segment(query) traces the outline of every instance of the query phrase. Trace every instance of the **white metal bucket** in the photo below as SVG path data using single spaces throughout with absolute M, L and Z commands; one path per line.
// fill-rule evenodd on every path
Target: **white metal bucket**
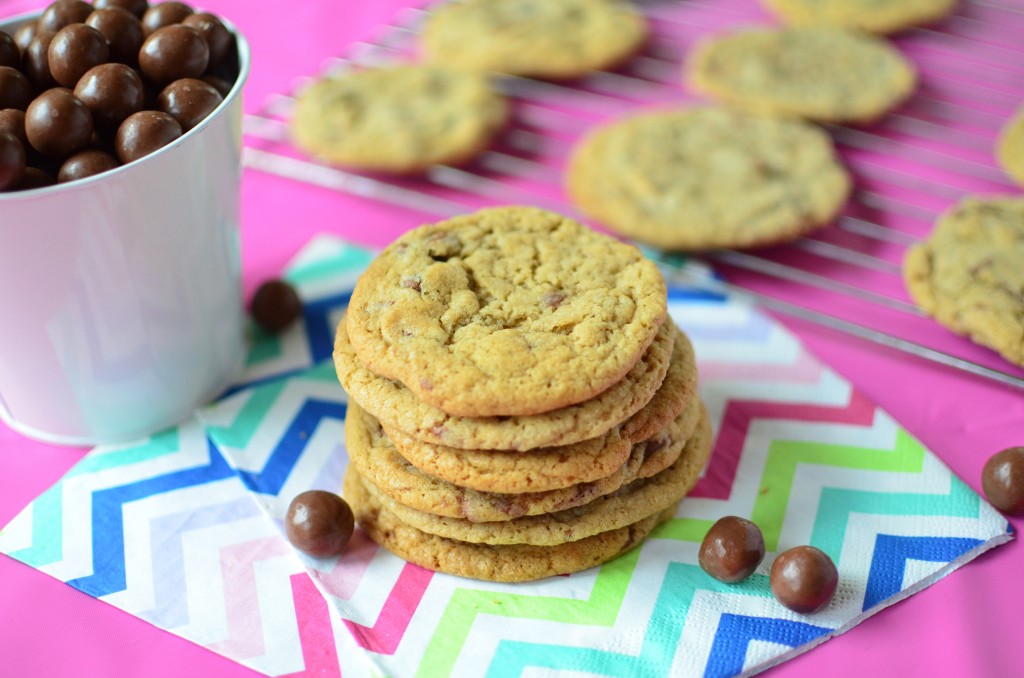
M 229 26 L 237 36 L 240 75 L 222 104 L 207 119 L 170 145 L 136 162 L 81 181 L 20 193 L 0 193 L 0 418 L 17 431 L 44 441 L 65 444 L 109 443 L 140 437 L 175 423 L 222 390 L 236 373 L 244 356 L 244 313 L 241 286 L 239 219 L 242 135 L 242 87 L 250 70 L 248 42 Z M 0 22 L 0 29 L 11 33 L 34 14 Z

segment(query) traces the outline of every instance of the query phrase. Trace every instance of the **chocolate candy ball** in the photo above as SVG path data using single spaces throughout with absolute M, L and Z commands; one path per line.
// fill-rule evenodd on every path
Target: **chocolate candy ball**
M 302 304 L 294 288 L 284 280 L 273 279 L 263 283 L 257 290 L 251 302 L 251 313 L 256 323 L 269 332 L 276 333 L 286 328 L 302 314 Z
M 727 516 L 718 520 L 707 533 L 701 545 L 698 556 L 700 567 L 711 576 L 723 582 L 734 583 L 747 579 L 756 569 L 765 556 L 765 543 L 761 531 L 757 525 L 750 521 L 736 516 Z
M 22 70 L 37 90 L 47 89 L 53 87 L 57 84 L 50 71 L 48 60 L 49 47 L 56 33 L 51 31 L 38 31 L 29 43 L 23 54 Z
M 95 0 L 93 7 L 97 10 L 112 8 L 124 9 L 136 17 L 141 19 L 149 7 L 148 0 Z
M 92 117 L 84 103 L 75 96 L 70 89 L 56 88 L 47 91 L 35 99 L 29 106 L 26 112 L 26 133 L 31 146 L 44 155 L 56 159 L 63 159 L 83 149 L 90 143 L 93 133 L 93 124 Z
M 185 18 L 194 13 L 193 8 L 183 3 L 182 2 L 164 2 L 150 7 L 144 14 L 142 18 L 142 23 L 144 31 L 147 36 L 164 27 L 182 22 Z
M 1024 515 L 1024 447 L 1011 447 L 998 452 L 987 461 L 983 469 L 982 482 L 983 490 L 989 502 L 1000 511 L 1012 515 Z
M 207 43 L 210 53 L 209 66 L 220 64 L 227 55 L 232 43 L 233 36 L 217 16 L 203 12 L 190 15 L 183 20 L 182 24 L 197 29 Z
M 14 135 L 4 132 L 0 132 L 0 191 L 6 191 L 15 187 L 22 179 L 26 164 L 25 150 L 20 141 Z
M 323 491 L 314 490 L 301 493 L 292 500 L 287 512 L 285 522 L 286 535 L 293 546 L 310 555 L 317 557 L 325 557 L 339 554 L 350 539 L 354 529 L 354 517 L 350 507 L 342 498 L 335 494 Z
M 28 79 L 19 71 L 14 68 L 6 66 L 0 66 L 0 109 L 14 109 L 25 110 L 32 99 L 32 88 Z
M 21 51 L 13 37 L 4 31 L 0 31 L 0 66 L 4 66 L 17 69 L 21 64 Z
M 198 78 L 205 72 L 209 59 L 209 49 L 205 41 L 196 29 L 178 24 L 158 29 L 145 40 L 139 54 L 139 65 L 146 77 L 159 84 L 166 84 L 182 78 Z
M 16 186 L 15 191 L 24 191 L 51 186 L 55 183 L 52 177 L 45 171 L 39 168 L 33 167 L 26 167 L 21 182 Z
M 0 133 L 8 133 L 16 137 L 25 149 L 29 148 L 29 144 L 25 130 L 25 114 L 23 110 L 15 109 L 5 109 L 0 111 Z
M 107 62 L 109 58 L 109 50 L 106 39 L 98 30 L 83 23 L 70 25 L 60 30 L 51 41 L 48 52 L 48 61 L 51 73 L 57 82 L 66 87 L 73 88 L 84 73 L 93 67 Z
M 110 61 L 132 65 L 137 63 L 139 51 L 144 40 L 142 27 L 137 17 L 124 9 L 113 7 L 94 11 L 86 20 L 87 25 L 99 31 L 107 41 Z
M 98 150 L 87 150 L 76 154 L 67 159 L 60 168 L 57 179 L 58 183 L 66 183 L 103 173 L 119 166 L 118 160 L 109 154 Z
M 23 55 L 32 39 L 36 35 L 38 26 L 37 21 L 30 21 L 15 31 L 13 38 Z
M 38 20 L 39 31 L 48 31 L 57 32 L 65 27 L 75 23 L 84 23 L 86 19 L 93 10 L 92 6 L 80 0 L 58 0 L 47 7 Z
M 118 128 L 115 139 L 115 151 L 121 162 L 127 164 L 145 156 L 167 145 L 182 135 L 182 128 L 172 117 L 162 112 L 145 110 L 131 115 Z
M 158 98 L 158 105 L 159 109 L 175 118 L 179 123 L 184 131 L 190 130 L 207 117 L 223 100 L 221 94 L 212 86 L 201 80 L 188 78 L 174 81 L 162 91 Z
M 825 608 L 831 600 L 838 583 L 838 572 L 831 558 L 820 550 L 812 546 L 799 546 L 788 550 L 777 556 L 772 566 L 770 576 L 770 586 L 773 594 L 780 603 L 791 610 L 803 614 L 815 613 Z
M 225 98 L 231 90 L 233 84 L 226 79 L 213 75 L 204 75 L 202 80 L 213 87 Z
M 73 92 L 91 112 L 96 128 L 104 132 L 113 133 L 127 117 L 143 109 L 144 105 L 144 88 L 142 80 L 134 70 L 123 64 L 117 63 L 109 63 L 92 68 L 82 76 Z

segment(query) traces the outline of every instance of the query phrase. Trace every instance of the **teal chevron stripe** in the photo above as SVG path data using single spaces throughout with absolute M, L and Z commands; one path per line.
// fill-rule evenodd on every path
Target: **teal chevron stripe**
M 317 281 L 347 272 L 355 273 L 366 267 L 374 257 L 373 252 L 352 246 L 347 246 L 336 255 L 296 267 L 285 274 L 286 279 L 295 284 L 301 285 Z
M 249 445 L 253 436 L 284 389 L 292 379 L 300 379 L 335 382 L 337 378 L 332 362 L 325 362 L 290 378 L 271 381 L 254 388 L 251 392 L 245 404 L 229 426 L 206 425 L 207 430 L 219 446 L 241 449 Z M 339 395 L 342 388 L 338 385 Z
M 179 451 L 179 437 L 177 429 L 170 429 L 152 436 L 145 444 L 101 454 L 89 455 L 67 473 L 65 477 L 37 498 L 32 505 L 32 546 L 8 554 L 13 558 L 37 568 L 60 561 L 63 556 L 62 524 L 63 508 L 63 486 L 68 479 L 115 468 L 144 462 Z
M 250 339 L 250 345 L 244 366 L 249 367 L 281 356 L 283 352 L 281 343 L 277 336 L 266 331 L 254 322 L 250 320 L 247 324 L 247 333 Z
M 639 655 L 632 655 L 596 649 L 504 640 L 500 642 L 487 672 L 487 678 L 508 678 L 520 676 L 527 667 L 541 667 L 557 670 L 580 670 L 598 675 L 619 676 L 654 676 L 669 675 L 687 616 L 695 594 L 701 590 L 761 597 L 771 597 L 768 576 L 756 574 L 739 584 L 724 584 L 710 577 L 697 566 L 675 562 L 670 562 L 649 621 Z
M 975 518 L 979 516 L 981 507 L 980 499 L 971 489 L 950 472 L 951 486 L 949 494 L 886 493 L 833 488 L 823 488 L 810 543 L 825 552 L 834 560 L 839 562 L 849 519 L 851 513 L 903 516 L 941 516 Z
M 172 428 L 155 434 L 144 443 L 134 447 L 116 450 L 102 454 L 88 456 L 68 472 L 64 479 L 127 465 L 140 463 L 179 451 L 180 447 L 179 432 L 177 428 Z

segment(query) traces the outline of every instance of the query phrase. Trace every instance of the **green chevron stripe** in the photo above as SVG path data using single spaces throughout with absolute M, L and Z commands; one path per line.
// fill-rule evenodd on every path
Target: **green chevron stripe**
M 950 472 L 951 486 L 949 494 L 884 493 L 832 488 L 824 488 L 810 543 L 824 551 L 835 561 L 839 562 L 850 513 L 902 516 L 942 516 L 966 518 L 979 518 L 981 507 L 980 498 L 965 484 Z
M 715 521 L 689 518 L 675 518 L 655 528 L 650 534 L 650 538 L 668 539 L 691 542 L 701 542 Z
M 467 589 L 456 590 L 438 624 L 425 653 L 417 675 L 423 677 L 450 674 L 478 614 L 483 614 L 597 626 L 610 626 L 614 624 L 620 610 L 642 549 L 636 548 L 617 559 L 605 564 L 599 572 L 589 599 L 583 600 L 505 594 Z M 714 522 L 709 520 L 686 518 L 677 518 L 659 526 L 651 533 L 651 537 L 699 543 Z
M 926 452 L 921 444 L 900 428 L 897 432 L 893 449 L 878 449 L 798 441 L 775 441 L 770 445 L 762 477 L 760 489 L 750 519 L 762 528 L 767 550 L 776 551 L 797 468 L 801 464 L 808 464 L 864 470 L 909 473 L 921 473 Z
M 449 676 L 477 616 L 481 614 L 607 627 L 614 624 L 623 602 L 640 554 L 641 548 L 635 548 L 622 556 L 601 566 L 590 595 L 586 600 L 507 594 L 469 589 L 457 589 L 448 604 L 425 651 L 417 676 Z

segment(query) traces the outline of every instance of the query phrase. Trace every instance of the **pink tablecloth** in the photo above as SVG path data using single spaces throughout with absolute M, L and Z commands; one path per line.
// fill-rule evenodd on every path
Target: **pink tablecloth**
M 926 591 L 878 615 L 847 634 L 773 671 L 780 676 L 854 675 L 1010 675 L 1024 658 L 1018 622 L 1024 591 L 1017 581 L 1024 559 L 1018 545 L 1012 545 L 985 556 Z M 257 674 L 112 608 L 13 560 L 0 558 L 0 675 L 43 677 L 61 675 L 120 677 L 175 675 L 214 675 L 231 678 Z M 1020 394 L 798 323 L 789 323 L 813 350 L 888 411 L 977 490 L 984 459 L 1002 447 L 1024 444 L 1024 399 Z M 314 72 L 323 57 L 337 53 L 352 40 L 365 38 L 410 0 L 307 0 L 289 3 L 246 0 L 205 0 L 204 7 L 232 18 L 249 37 L 255 54 L 253 73 L 247 91 L 247 108 L 252 111 L 272 92 L 285 90 L 296 75 Z M 244 255 L 247 290 L 277 271 L 314 232 L 329 231 L 364 244 L 382 244 L 421 220 L 421 216 L 251 172 L 244 182 Z M 28 441 L 0 425 L 0 525 L 5 523 L 81 458 L 85 450 L 57 448 Z M 8 16 L 45 4 L 36 0 L 0 0 L 0 16 Z

